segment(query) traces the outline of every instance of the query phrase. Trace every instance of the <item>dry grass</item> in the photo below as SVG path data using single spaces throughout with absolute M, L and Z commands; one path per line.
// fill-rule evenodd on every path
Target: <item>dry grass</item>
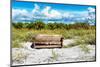
M 34 41 L 35 40 L 31 38 L 37 34 L 44 34 L 57 35 L 55 34 L 61 35 L 66 39 L 72 39 L 76 37 L 80 37 L 76 40 L 78 41 L 72 45 L 86 44 L 95 44 L 95 29 L 78 29 L 80 30 L 72 29 L 68 30 L 62 29 L 48 30 L 47 29 L 39 30 L 29 29 L 31 30 L 27 29 L 14 29 L 13 27 L 12 32 L 12 44 L 13 42 L 12 46 L 13 48 L 16 47 L 20 47 L 20 45 L 18 45 L 18 43 L 30 41 Z

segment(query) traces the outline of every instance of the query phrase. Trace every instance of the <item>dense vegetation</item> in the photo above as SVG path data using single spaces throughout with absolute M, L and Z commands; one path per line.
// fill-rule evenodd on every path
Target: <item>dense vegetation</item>
M 12 41 L 13 39 L 12 44 L 12 46 L 13 48 L 18 47 L 18 48 L 23 46 L 19 43 L 33 41 L 32 39 L 32 35 L 33 36 L 36 34 L 41 34 L 39 33 L 44 34 L 57 34 L 64 35 L 62 36 L 66 39 L 72 39 L 77 38 L 76 43 L 71 44 L 71 46 L 81 45 L 79 44 L 83 45 L 83 46 L 80 46 L 84 48 L 84 46 L 85 45 L 90 44 L 92 45 L 93 43 L 95 46 L 96 42 L 95 40 L 96 40 L 95 34 L 96 30 L 95 32 L 95 27 L 94 25 L 90 25 L 87 23 L 78 23 L 72 24 L 56 23 L 57 22 L 53 23 L 45 23 L 41 21 L 35 21 L 37 22 L 27 23 L 21 23 L 23 22 L 17 23 L 12 23 Z M 67 47 L 71 47 L 69 46 L 64 46 Z
M 12 24 L 14 28 L 19 29 L 23 28 L 32 29 L 39 30 L 44 29 L 48 29 L 52 30 L 57 29 L 68 29 L 66 30 L 73 29 L 87 29 L 95 27 L 96 26 L 91 26 L 87 23 L 83 23 L 79 22 L 72 24 L 59 23 L 53 22 L 55 23 L 45 23 L 42 21 L 39 20 L 34 22 L 28 23 L 24 23 L 20 22 L 16 23 L 13 22 Z

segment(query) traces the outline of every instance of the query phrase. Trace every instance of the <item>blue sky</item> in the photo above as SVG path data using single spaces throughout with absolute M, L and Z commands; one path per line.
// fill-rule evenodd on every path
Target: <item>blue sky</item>
M 25 22 L 26 21 L 31 21 L 29 22 L 37 20 L 43 20 L 45 22 L 60 22 L 69 23 L 82 22 L 86 22 L 88 18 L 89 19 L 95 20 L 95 6 L 85 6 L 79 5 L 63 4 L 58 4 L 48 3 L 32 2 L 28 2 L 18 1 L 12 0 L 12 20 L 17 22 L 21 22 L 21 21 Z

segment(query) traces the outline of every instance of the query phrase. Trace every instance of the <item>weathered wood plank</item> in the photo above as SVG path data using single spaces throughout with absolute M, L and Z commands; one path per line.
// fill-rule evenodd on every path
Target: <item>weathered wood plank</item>
M 47 45 L 50 44 L 58 44 L 58 45 L 62 43 L 60 42 L 35 42 L 36 45 L 41 44 Z
M 63 37 L 60 35 L 51 35 L 43 34 L 39 34 L 34 37 L 34 41 L 32 45 L 30 46 L 33 48 L 54 48 L 59 47 L 57 48 L 62 47 Z
M 51 35 L 43 34 L 39 34 L 35 36 L 34 39 L 36 42 L 60 42 L 61 40 L 61 38 L 64 38 L 60 35 Z
M 40 46 L 39 44 L 39 46 L 37 45 L 33 48 L 61 48 L 61 45 L 51 45 L 53 46 L 49 45 L 44 45 Z

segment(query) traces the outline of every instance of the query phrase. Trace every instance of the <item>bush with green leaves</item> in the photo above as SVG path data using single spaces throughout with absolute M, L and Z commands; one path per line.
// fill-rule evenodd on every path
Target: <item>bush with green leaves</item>
M 88 34 L 90 35 L 85 35 L 80 37 L 77 41 L 77 44 L 86 44 L 95 45 L 96 43 L 96 36 L 93 34 Z
M 44 23 L 44 22 L 40 20 L 36 20 L 35 22 L 24 22 L 26 23 L 20 22 L 17 23 L 13 22 L 12 24 L 13 28 L 12 26 L 12 35 L 13 45 L 14 43 L 13 47 L 20 47 L 19 44 L 20 43 L 23 42 L 32 41 L 33 43 L 34 39 L 31 38 L 37 34 L 44 34 L 57 35 L 55 34 L 61 35 L 66 39 L 75 39 L 73 38 L 78 37 L 77 41 L 75 41 L 77 42 L 71 45 L 74 46 L 72 45 L 87 44 L 96 44 L 96 39 L 95 34 L 96 30 L 95 32 L 96 27 L 93 25 L 94 26 L 87 24 L 89 23 L 80 23 L 82 22 L 78 23 L 71 24 L 59 23 L 61 22 L 57 23 L 58 22 L 50 23 Z M 16 41 L 19 41 L 19 43 L 18 42 Z
M 34 29 L 34 25 L 35 26 L 33 22 L 29 23 L 24 23 L 24 28 L 30 29 Z
M 39 20 L 37 21 L 35 21 L 34 25 L 34 29 L 39 30 L 46 28 L 45 27 L 45 23 Z
M 57 29 L 67 29 L 65 30 L 74 29 L 89 29 L 94 27 L 85 22 L 77 22 L 73 24 L 68 24 L 60 22 L 59 23 L 55 22 L 50 23 L 46 23 L 41 20 L 37 20 L 33 22 L 24 22 L 26 23 L 20 22 L 16 22 L 18 23 L 12 22 L 13 27 L 17 28 L 17 29 L 21 28 L 34 29 L 39 30 L 44 29 L 48 29 L 52 30 Z
M 18 22 L 16 23 L 12 23 L 13 26 L 18 29 L 23 28 L 23 23 L 22 22 Z

